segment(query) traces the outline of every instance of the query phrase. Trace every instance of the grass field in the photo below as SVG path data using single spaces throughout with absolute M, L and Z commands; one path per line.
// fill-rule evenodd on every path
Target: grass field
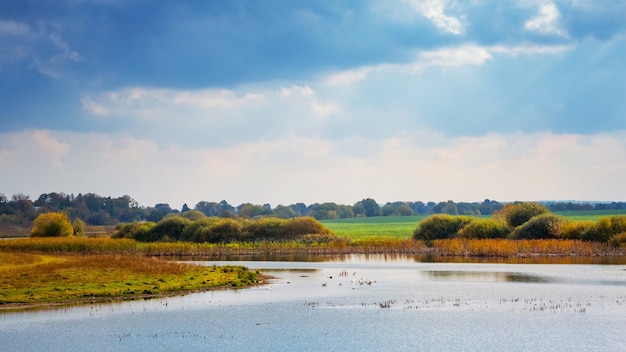
M 616 215 L 626 215 L 626 209 L 620 209 L 618 210 L 599 210 L 577 211 L 571 211 L 555 212 L 555 214 L 561 215 L 566 217 L 571 220 L 580 221 L 584 220 L 597 221 L 601 217 L 611 216 Z
M 382 217 L 354 218 L 325 220 L 321 221 L 324 225 L 339 237 L 350 237 L 354 239 L 368 239 L 377 237 L 406 239 L 411 237 L 418 223 L 427 216 L 422 215 L 418 216 L 394 216 Z

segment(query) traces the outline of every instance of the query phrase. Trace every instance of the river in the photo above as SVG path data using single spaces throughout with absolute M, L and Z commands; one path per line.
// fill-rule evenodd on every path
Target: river
M 245 289 L 211 291 L 174 297 L 17 312 L 0 312 L 0 351 L 286 351 L 626 351 L 624 323 L 626 316 L 626 264 L 528 264 L 424 262 L 409 256 L 351 255 L 318 261 L 200 261 L 201 265 L 226 264 L 244 265 L 275 277 L 264 285 Z

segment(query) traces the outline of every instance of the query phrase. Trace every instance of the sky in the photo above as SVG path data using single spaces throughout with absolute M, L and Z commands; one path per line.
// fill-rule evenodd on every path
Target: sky
M 399 201 L 453 201 L 457 202 L 557 200 L 625 201 L 626 193 L 626 2 L 621 0 L 441 0 L 287 1 L 15 0 L 0 1 L 0 192 L 9 197 L 20 192 L 36 199 L 45 192 L 90 193 L 114 197 L 129 195 L 145 207 L 168 202 L 174 209 L 204 201 L 279 205 L 332 202 L 349 205 L 368 197 L 380 203 Z

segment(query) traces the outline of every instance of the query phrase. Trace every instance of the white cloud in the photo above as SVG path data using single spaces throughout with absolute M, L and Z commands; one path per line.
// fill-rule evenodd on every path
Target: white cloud
M 355 69 L 347 70 L 332 74 L 324 80 L 324 83 L 330 85 L 339 85 L 355 83 L 364 80 L 370 72 L 377 68 L 374 66 L 369 66 Z
M 30 67 L 35 69 L 40 73 L 47 76 L 58 79 L 62 77 L 68 64 L 75 63 L 81 61 L 82 57 L 77 51 L 73 50 L 60 34 L 62 30 L 61 26 L 56 23 L 52 23 L 41 20 L 34 30 L 26 23 L 10 20 L 0 20 L 0 64 L 7 63 L 13 63 L 23 61 L 28 63 Z
M 413 9 L 431 21 L 440 29 L 448 33 L 458 35 L 462 33 L 464 29 L 461 20 L 455 17 L 446 14 L 446 7 L 454 6 L 451 1 L 443 0 L 406 0 Z
M 314 91 L 308 86 L 304 86 L 292 85 L 290 88 L 283 87 L 278 92 L 280 96 L 287 97 L 294 95 L 306 96 L 310 96 L 314 94 Z
M 565 52 L 573 49 L 575 47 L 572 45 L 521 45 L 517 46 L 491 46 L 486 49 L 492 53 L 498 53 L 516 57 L 520 55 L 542 55 L 555 54 Z
M 224 89 L 204 90 L 195 91 L 152 88 L 146 87 L 133 87 L 109 92 L 101 93 L 95 96 L 85 96 L 81 100 L 84 110 L 96 115 L 120 115 L 143 116 L 154 114 L 159 115 L 159 111 L 171 112 L 173 110 L 183 108 L 189 108 L 203 110 L 225 110 L 265 100 L 263 93 L 247 93 L 239 95 L 233 91 Z
M 471 45 L 465 45 L 458 47 L 446 48 L 430 51 L 425 51 L 420 53 L 417 61 L 413 64 L 413 68 L 418 72 L 430 67 L 439 66 L 445 67 L 471 65 L 481 65 L 493 58 L 487 49 L 479 46 Z
M 565 30 L 561 28 L 559 21 L 560 19 L 560 12 L 554 3 L 547 1 L 548 2 L 543 2 L 538 5 L 538 14 L 533 18 L 525 22 L 525 29 L 542 34 L 549 35 L 555 35 L 563 37 L 567 37 L 568 36 Z
M 415 60 L 409 63 L 395 64 L 386 63 L 337 72 L 329 75 L 326 79 L 322 80 L 322 84 L 329 86 L 355 84 L 365 80 L 373 74 L 381 72 L 393 72 L 418 74 L 435 67 L 476 66 L 480 66 L 493 59 L 493 54 L 503 54 L 514 57 L 522 55 L 549 55 L 564 52 L 572 49 L 573 45 L 540 45 L 524 44 L 513 46 L 496 45 L 492 46 L 482 46 L 469 44 L 452 47 L 447 47 L 417 52 Z
M 321 99 L 310 86 L 292 85 L 272 88 L 264 87 L 241 87 L 234 90 L 180 90 L 143 87 L 135 87 L 85 96 L 81 99 L 83 110 L 87 112 L 100 123 L 106 122 L 109 126 L 135 130 L 139 136 L 156 139 L 164 143 L 182 143 L 210 145 L 231 144 L 249 140 L 272 139 L 291 134 L 313 135 L 320 133 L 328 118 L 343 113 L 343 108 L 331 97 Z
M 469 65 L 481 65 L 492 58 L 488 48 L 474 45 L 464 45 L 462 46 L 444 48 L 426 51 L 421 51 L 416 54 L 416 59 L 412 62 L 401 64 L 393 64 L 385 63 L 377 65 L 363 67 L 356 69 L 339 72 L 329 75 L 330 76 L 321 82 L 327 85 L 341 85 L 357 83 L 366 79 L 370 75 L 380 72 L 421 73 L 429 68 L 438 67 L 447 67 Z
M 25 35 L 29 33 L 29 28 L 26 24 L 19 22 L 11 20 L 0 20 L 0 36 L 3 35 L 20 36 Z
M 71 152 L 71 148 L 69 144 L 51 135 L 50 131 L 44 130 L 35 130 L 33 131 L 28 131 L 17 134 L 6 134 L 3 139 L 3 143 L 0 143 L 0 150 L 2 150 L 3 165 L 7 168 L 15 167 L 16 164 L 28 159 L 33 168 L 50 167 L 55 170 L 64 167 L 64 161 Z M 20 160 L 20 156 L 28 157 Z
M 478 137 L 449 138 L 434 132 L 413 132 L 381 140 L 359 139 L 332 140 L 304 137 L 295 135 L 270 141 L 247 142 L 227 147 L 208 148 L 158 147 L 154 142 L 125 135 L 64 133 L 49 131 L 27 131 L 0 135 L 0 159 L 4 167 L 0 171 L 5 194 L 22 192 L 35 197 L 42 193 L 53 192 L 77 193 L 93 192 L 109 196 L 131 195 L 144 206 L 166 201 L 176 208 L 187 202 L 191 207 L 201 200 L 218 201 L 225 199 L 236 205 L 243 202 L 285 204 L 301 201 L 307 203 L 330 201 L 349 204 L 369 196 L 380 202 L 402 200 L 441 201 L 451 199 L 457 201 L 481 201 L 486 198 L 503 201 L 552 199 L 615 200 L 624 196 L 617 191 L 626 176 L 626 132 L 592 135 L 557 135 L 549 133 L 521 134 L 490 134 Z M 48 160 L 51 155 L 60 155 L 64 161 L 60 166 Z

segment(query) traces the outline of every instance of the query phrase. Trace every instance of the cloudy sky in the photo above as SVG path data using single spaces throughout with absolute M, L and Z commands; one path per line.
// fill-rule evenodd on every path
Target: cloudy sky
M 0 194 L 24 193 L 35 199 L 44 192 L 91 193 L 114 197 L 129 195 L 145 207 L 164 202 L 179 210 L 184 202 L 192 207 L 199 201 L 227 201 L 234 205 L 245 202 L 279 204 L 326 202 L 349 204 L 370 197 L 383 204 L 388 201 L 577 200 L 626 201 L 626 2 L 619 0 L 458 0 L 278 1 L 24 0 L 0 1 Z

